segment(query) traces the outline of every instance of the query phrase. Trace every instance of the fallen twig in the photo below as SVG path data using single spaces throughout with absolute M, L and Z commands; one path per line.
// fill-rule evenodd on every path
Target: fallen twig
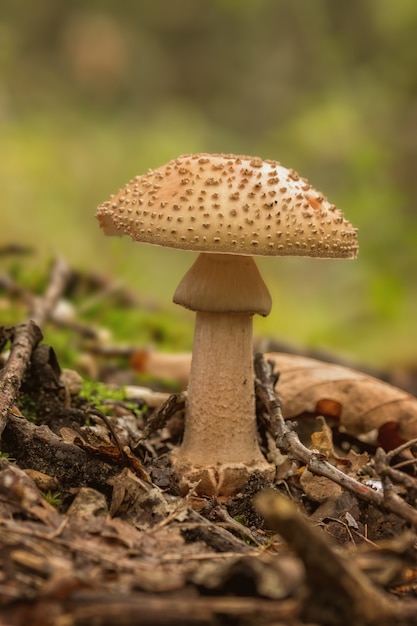
M 39 298 L 35 298 L 28 316 L 29 319 L 42 328 L 58 302 L 67 285 L 70 275 L 70 270 L 68 265 L 65 260 L 58 258 L 54 263 L 47 288 L 43 296 Z
M 240 534 L 247 541 L 249 541 L 255 545 L 259 546 L 267 544 L 268 539 L 264 536 L 259 535 L 261 534 L 255 532 L 249 528 L 242 524 L 231 516 L 225 507 L 220 504 L 219 503 L 216 507 L 215 511 L 220 520 L 226 524 L 229 529 Z
M 393 458 L 389 453 L 385 453 L 380 447 L 376 452 L 375 457 L 375 467 L 378 474 L 381 478 L 387 477 L 388 478 L 395 483 L 403 485 L 406 488 L 409 495 L 413 494 L 415 496 L 417 493 L 417 480 L 415 477 L 389 465 L 389 461 Z M 399 464 L 402 467 L 409 465 L 417 465 L 417 459 L 413 459 Z
M 55 623 L 70 624 L 74 626 L 89 626 L 93 623 L 97 626 L 135 626 L 139 623 L 149 626 L 209 626 L 228 623 L 267 626 L 280 623 L 295 623 L 296 613 L 296 604 L 293 600 L 281 601 L 272 601 L 258 598 L 232 597 L 196 597 L 191 594 L 180 596 L 151 595 L 137 592 L 122 597 L 103 592 L 91 592 L 86 591 L 73 594 L 67 599 L 56 599 L 52 597 L 41 598 L 36 602 L 26 602 L 30 609 L 30 615 L 38 619 L 37 623 L 44 623 L 45 615 L 50 612 L 59 617 Z M 4 612 L 5 619 L 17 626 L 26 626 L 27 622 L 28 609 L 13 605 Z
M 397 496 L 386 493 L 382 494 L 367 485 L 344 473 L 325 459 L 324 455 L 313 449 L 308 448 L 302 444 L 296 432 L 285 421 L 282 414 L 280 402 L 275 393 L 274 386 L 273 364 L 265 361 L 260 353 L 255 358 L 255 370 L 257 381 L 258 393 L 262 398 L 270 418 L 271 428 L 278 447 L 282 452 L 291 458 L 303 462 L 313 473 L 326 477 L 370 504 L 384 509 L 401 517 L 417 530 L 417 510 L 412 507 Z
M 296 506 L 288 499 L 271 490 L 258 494 L 255 500 L 255 507 L 264 518 L 271 529 L 279 532 L 302 561 L 305 567 L 310 593 L 305 606 L 306 617 L 314 622 L 338 625 L 346 624 L 387 626 L 400 625 L 404 626 L 417 624 L 417 607 L 415 602 L 404 602 L 393 600 L 385 593 L 377 589 L 363 573 L 350 560 L 335 551 L 325 535 L 307 521 L 297 510 Z
M 39 327 L 32 321 L 16 326 L 13 332 L 13 342 L 9 357 L 4 367 L 0 373 L 0 437 L 6 425 L 10 411 L 13 406 L 22 383 L 24 375 L 28 366 L 32 352 L 42 338 L 42 334 Z
M 69 268 L 65 261 L 58 259 L 53 266 L 49 283 L 43 297 L 34 300 L 27 322 L 15 327 L 12 333 L 12 345 L 9 357 L 4 367 L 0 373 L 0 437 L 7 422 L 9 413 L 15 402 L 34 349 L 42 339 L 42 334 L 40 329 L 44 324 L 55 307 L 60 296 L 65 288 L 69 275 Z
M 402 444 L 396 448 L 386 453 L 386 458 L 387 462 L 391 462 L 394 458 L 403 452 L 407 450 L 411 450 L 411 451 L 416 448 L 417 444 L 417 439 L 412 439 Z
M 5 244 L 0 247 L 0 257 L 13 256 L 25 256 L 33 254 L 34 250 L 29 246 L 19 244 L 11 243 L 9 244 Z
M 209 521 L 199 513 L 189 507 L 187 521 L 181 525 L 181 529 L 185 534 L 203 541 L 213 549 L 221 553 L 226 552 L 233 552 L 241 554 L 250 553 L 255 549 L 224 528 L 215 523 Z M 189 526 L 188 522 L 192 523 Z

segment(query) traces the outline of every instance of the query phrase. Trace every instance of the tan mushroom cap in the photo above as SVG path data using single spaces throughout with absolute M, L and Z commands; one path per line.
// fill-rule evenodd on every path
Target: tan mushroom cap
M 99 206 L 96 214 L 106 235 L 128 235 L 135 241 L 200 252 L 214 252 L 247 255 L 265 255 L 355 258 L 358 250 L 357 231 L 335 206 L 296 173 L 271 160 L 235 155 L 202 153 L 181 156 L 160 167 L 134 179 L 108 201 Z

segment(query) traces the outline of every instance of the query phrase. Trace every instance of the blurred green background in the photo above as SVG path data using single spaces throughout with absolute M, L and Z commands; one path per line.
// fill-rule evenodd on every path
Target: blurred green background
M 76 267 L 99 270 L 131 285 L 140 295 L 159 303 L 174 325 L 179 318 L 189 329 L 182 340 L 184 349 L 190 347 L 193 315 L 170 303 L 173 291 L 194 255 L 103 237 L 94 218 L 95 207 L 133 177 L 182 153 L 203 151 L 244 153 L 274 159 L 298 171 L 331 199 L 360 230 L 360 255 L 357 261 L 327 261 L 292 259 L 261 259 L 259 265 L 273 295 L 274 307 L 269 318 L 255 320 L 256 335 L 278 338 L 305 347 L 325 346 L 378 366 L 416 364 L 417 246 L 416 192 L 417 188 L 417 2 L 413 0 L 206 0 L 74 0 L 68 3 L 51 0 L 2 0 L 0 10 L 0 244 L 15 242 L 35 247 L 37 264 L 60 252 Z

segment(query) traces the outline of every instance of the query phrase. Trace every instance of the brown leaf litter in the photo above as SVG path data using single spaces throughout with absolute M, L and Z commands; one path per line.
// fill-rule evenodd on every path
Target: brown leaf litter
M 346 624 L 417 625 L 417 558 L 416 547 L 417 513 L 416 400 L 405 392 L 355 370 L 293 355 L 273 354 L 255 357 L 258 429 L 262 451 L 276 467 L 275 480 L 267 484 L 254 474 L 240 494 L 225 502 L 193 495 L 181 497 L 168 458 L 182 434 L 185 395 L 173 396 L 136 385 L 128 390 L 129 401 L 108 401 L 105 412 L 80 395 L 77 376 L 63 374 L 53 349 L 42 342 L 41 327 L 52 319 L 54 307 L 65 292 L 71 272 L 62 260 L 55 265 L 43 297 L 26 298 L 32 308 L 23 324 L 0 331 L 0 348 L 3 358 L 0 373 L 0 403 L 2 426 L 0 469 L 0 624 L 37 626 L 132 625 L 256 625 Z M 186 358 L 181 355 L 177 377 L 184 382 Z M 134 363 L 134 347 L 125 354 L 127 368 Z M 170 377 L 175 369 L 175 359 L 169 359 Z M 161 365 L 161 354 L 152 363 Z

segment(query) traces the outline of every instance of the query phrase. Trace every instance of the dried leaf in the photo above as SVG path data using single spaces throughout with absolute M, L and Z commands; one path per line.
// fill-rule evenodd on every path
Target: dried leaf
M 169 506 L 161 491 L 156 487 L 141 479 L 130 470 L 125 468 L 120 474 L 109 481 L 113 488 L 112 502 L 110 508 L 110 513 L 112 516 L 116 514 L 140 526 L 150 525 L 158 522 L 165 518 L 171 511 Z
M 107 514 L 108 509 L 105 497 L 103 494 L 96 490 L 88 487 L 83 487 L 78 492 L 76 496 L 68 510 L 67 515 L 71 517 L 84 518 L 88 518 L 101 517 Z
M 417 399 L 405 391 L 360 372 L 342 366 L 326 363 L 310 358 L 278 353 L 269 353 L 264 357 L 275 361 L 275 368 L 280 374 L 277 390 L 283 402 L 283 413 L 286 418 L 293 418 L 305 412 L 320 414 L 330 417 L 338 417 L 342 426 L 350 433 L 355 435 L 362 434 L 378 429 L 389 422 L 395 422 L 398 426 L 396 434 L 400 440 L 406 441 L 417 437 Z M 326 406 L 330 411 L 326 415 Z
M 341 457 L 337 456 L 334 450 L 332 435 L 331 429 L 325 424 L 322 424 L 321 430 L 313 432 L 311 435 L 312 447 L 318 450 L 322 454 L 326 456 L 327 460 L 332 462 L 337 461 L 345 461 Z
M 26 515 L 28 518 L 41 520 L 46 525 L 52 528 L 56 528 L 62 523 L 62 517 L 51 504 L 49 504 L 41 494 L 34 481 L 22 470 L 16 465 L 9 463 L 3 458 L 0 468 L 0 493 L 7 502 L 17 507 L 21 514 Z
M 97 456 L 107 462 L 113 465 L 128 466 L 140 478 L 150 483 L 151 481 L 149 475 L 140 461 L 137 457 L 135 457 L 128 446 L 126 446 L 122 449 L 114 445 L 106 445 L 92 446 L 81 441 L 81 439 L 74 442 L 81 448 Z

